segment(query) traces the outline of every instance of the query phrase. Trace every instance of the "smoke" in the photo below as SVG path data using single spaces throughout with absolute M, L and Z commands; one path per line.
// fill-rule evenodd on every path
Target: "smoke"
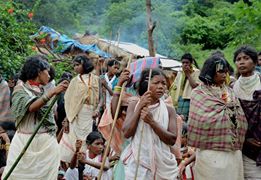
M 107 39 L 117 40 L 117 32 L 120 31 L 120 41 L 131 42 L 139 45 L 143 47 L 148 48 L 147 34 L 146 16 L 146 6 L 145 1 L 139 1 L 127 0 L 122 2 L 120 6 L 112 5 L 111 8 L 106 10 L 104 19 L 105 21 L 105 26 L 107 33 L 100 32 L 105 35 Z M 153 34 L 155 47 L 157 53 L 167 56 L 177 56 L 177 53 L 172 51 L 172 40 L 179 36 L 177 18 L 173 14 L 173 12 L 181 10 L 183 5 L 187 3 L 187 1 L 181 0 L 174 1 L 172 0 L 152 0 L 152 20 L 156 22 L 156 27 Z M 112 14 L 111 10 L 114 10 L 113 14 Z M 118 19 L 114 19 L 116 15 Z M 107 34 L 109 32 L 112 34 Z
M 134 43 L 146 48 L 148 48 L 147 36 L 146 13 L 146 2 L 143 0 L 136 1 L 136 0 L 83 0 L 42 0 L 36 11 L 33 20 L 35 22 L 40 26 L 45 25 L 55 29 L 60 32 L 71 36 L 76 33 L 84 34 L 87 31 L 93 34 L 97 33 L 99 37 L 117 41 L 117 40 Z M 173 39 L 178 39 L 179 35 L 179 28 L 180 24 L 177 23 L 177 17 L 173 15 L 176 11 L 181 10 L 183 5 L 187 3 L 188 0 L 152 0 L 152 20 L 157 22 L 153 35 L 155 46 L 157 53 L 167 56 L 176 56 L 176 52 L 172 51 Z M 35 3 L 25 3 L 28 1 L 22 0 L 15 0 L 21 2 L 31 10 L 34 4 Z

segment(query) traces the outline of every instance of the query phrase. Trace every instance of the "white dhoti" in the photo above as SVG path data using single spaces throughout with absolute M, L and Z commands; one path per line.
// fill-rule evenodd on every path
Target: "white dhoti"
M 60 148 L 61 160 L 65 162 L 71 162 L 72 157 L 75 152 L 75 146 L 76 140 L 82 140 L 83 142 L 82 151 L 85 152 L 87 148 L 85 142 L 88 135 L 92 130 L 93 122 L 92 115 L 93 109 L 92 111 L 92 106 L 87 106 L 89 105 L 84 104 L 81 110 L 78 114 L 78 115 L 69 126 L 70 129 L 68 134 L 64 133 L 60 142 Z
M 57 179 L 58 174 L 58 170 L 60 162 L 60 158 L 59 154 L 58 145 L 56 138 L 46 133 L 37 134 L 21 159 L 12 173 L 8 180 L 53 180 Z M 7 162 L 7 165 L 1 178 L 5 177 L 5 176 L 17 158 L 28 141 L 32 134 L 23 134 L 16 132 L 10 146 Z
M 243 166 L 242 153 L 240 150 L 229 152 L 220 151 L 208 150 L 201 150 L 197 149 L 196 153 L 195 174 L 195 180 L 244 180 L 243 171 Z
M 256 162 L 253 160 L 244 155 L 243 156 L 244 172 L 244 176 L 245 180 L 260 180 L 261 178 L 261 166 L 256 166 Z

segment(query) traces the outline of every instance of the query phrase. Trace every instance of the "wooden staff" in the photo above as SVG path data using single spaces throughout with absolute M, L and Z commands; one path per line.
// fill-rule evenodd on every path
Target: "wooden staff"
M 22 157 L 23 156 L 30 145 L 31 143 L 38 131 L 40 129 L 48 115 L 52 109 L 52 107 L 53 107 L 55 103 L 58 98 L 58 96 L 56 96 L 52 101 L 50 105 L 42 118 L 40 122 L 34 131 L 34 132 L 30 138 L 21 152 L 10 169 L 6 175 L 3 179 L 3 180 L 7 180 L 8 178 L 11 174 L 21 159 Z
M 115 37 L 115 41 L 114 44 L 115 42 L 114 47 L 115 45 L 118 49 L 119 48 L 120 34 L 120 27 L 117 32 L 116 39 Z
M 78 157 L 78 153 L 79 153 L 82 146 L 82 140 L 76 140 L 76 144 L 80 144 L 81 145 L 77 147 L 76 145 L 76 150 L 77 156 L 76 154 L 77 157 L 76 162 L 76 166 L 78 169 L 78 180 L 83 180 L 83 172 L 80 168 L 81 164 L 82 165 L 79 160 Z
M 102 90 L 103 102 L 104 100 L 103 104 L 104 110 L 106 107 L 106 92 L 108 90 L 105 90 L 105 92 L 103 92 L 104 88 L 102 85 Z M 110 49 L 112 42 L 112 32 L 111 30 L 110 35 L 109 44 L 107 50 L 107 54 L 110 54 Z M 102 75 L 104 73 L 104 77 L 106 73 L 106 72 L 103 72 L 104 61 L 102 64 Z
M 101 86 L 101 90 L 103 99 L 103 109 L 107 108 L 106 107 L 106 90 L 104 86 Z M 104 63 L 105 60 L 103 60 L 101 64 L 101 69 L 102 77 L 103 75 L 105 79 L 105 77 L 106 71 L 105 73 L 103 69 Z
M 118 119 L 119 112 L 121 104 L 121 102 L 123 95 L 124 90 L 127 83 L 128 82 L 124 82 L 123 86 L 122 87 L 121 91 L 117 105 L 116 111 L 114 117 L 111 132 L 110 130 L 110 134 L 108 142 L 106 146 L 106 147 L 103 158 L 101 167 L 99 172 L 98 179 L 99 180 L 101 180 L 102 175 L 105 164 L 106 158 L 109 151 L 111 142 L 115 127 L 117 119 Z M 127 69 L 129 68 L 131 61 L 132 57 L 130 55 L 128 62 Z
M 110 34 L 109 47 L 108 45 L 107 53 L 111 52 L 110 51 L 110 47 L 112 43 L 112 32 L 111 30 Z
M 142 123 L 141 135 L 138 149 L 137 164 L 135 172 L 135 176 L 134 179 L 136 180 L 137 178 L 138 173 L 138 169 L 140 162 L 140 157 L 141 145 L 143 137 L 144 125 L 144 121 L 140 122 Z M 148 84 L 147 91 L 149 91 L 150 87 L 151 80 L 152 68 L 150 68 L 149 75 L 149 79 Z

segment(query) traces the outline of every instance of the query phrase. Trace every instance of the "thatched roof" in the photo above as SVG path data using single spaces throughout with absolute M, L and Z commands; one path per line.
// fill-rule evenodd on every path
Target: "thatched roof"
M 130 56 L 134 57 L 133 58 L 133 59 L 137 59 L 145 57 L 149 57 L 149 51 L 146 49 L 136 44 L 127 42 L 123 42 L 111 41 L 106 39 L 102 39 L 96 36 L 92 35 L 86 35 L 80 36 L 78 33 L 76 39 L 77 40 L 83 44 L 96 44 L 101 50 L 106 52 L 112 55 L 113 58 L 118 58 L 116 59 L 127 61 Z M 159 54 L 156 54 L 156 57 L 159 57 L 166 58 L 166 57 Z
M 112 57 L 117 59 L 119 60 L 128 61 L 128 60 L 133 54 L 133 58 L 136 59 L 139 57 L 139 56 L 126 51 L 122 49 L 115 44 L 115 42 L 102 39 L 97 38 L 99 37 L 93 36 L 83 36 L 78 39 L 77 39 L 80 43 L 85 44 L 96 44 L 101 50 L 106 52 L 112 55 Z

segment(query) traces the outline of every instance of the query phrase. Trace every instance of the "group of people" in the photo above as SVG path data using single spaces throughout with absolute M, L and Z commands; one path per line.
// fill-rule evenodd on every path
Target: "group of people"
M 163 70 L 159 68 L 150 69 L 144 68 L 139 76 L 139 81 L 133 82 L 131 72 L 115 59 L 103 60 L 95 63 L 84 54 L 80 54 L 73 58 L 73 64 L 74 70 L 77 75 L 73 77 L 70 73 L 64 73 L 56 86 L 54 82 L 55 76 L 54 70 L 44 56 L 38 55 L 27 58 L 19 74 L 19 78 L 11 93 L 6 82 L 1 79 L 0 118 L 1 158 L 1 167 L 2 179 L 7 175 L 43 117 L 45 117 L 44 122 L 26 151 L 8 179 L 64 179 L 68 180 L 89 179 L 120 179 L 155 179 L 159 180 L 168 179 L 186 179 L 207 180 L 211 179 L 248 180 L 261 179 L 261 56 L 251 46 L 242 46 L 234 52 L 234 62 L 237 69 L 235 75 L 233 69 L 220 51 L 214 52 L 204 63 L 203 67 L 199 69 L 196 62 L 190 52 L 181 56 L 182 68 L 180 72 L 175 73 L 175 79 Z M 109 152 L 105 154 L 105 146 L 109 146 Z M 113 127 L 115 132 L 109 137 Z M 57 98 L 55 106 L 50 107 Z M 114 128 L 113 119 L 117 120 Z

